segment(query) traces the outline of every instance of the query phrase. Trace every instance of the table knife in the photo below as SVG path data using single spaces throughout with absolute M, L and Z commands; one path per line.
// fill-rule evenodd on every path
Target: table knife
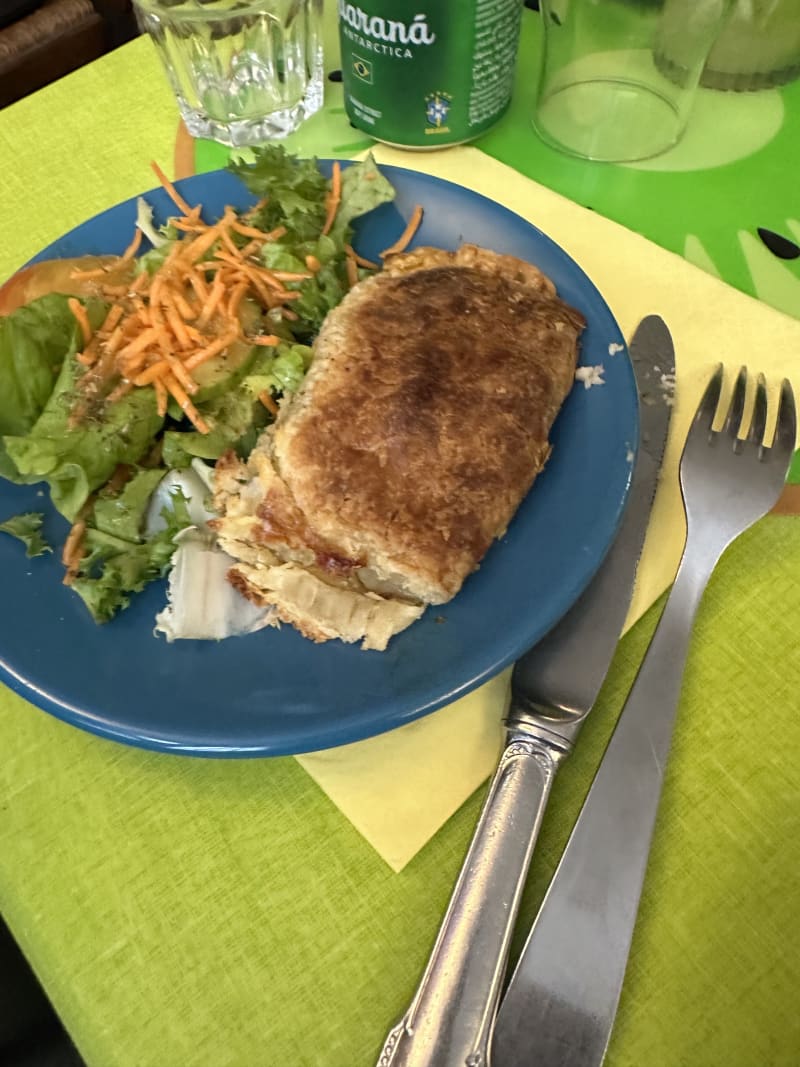
M 669 424 L 674 355 L 671 337 L 663 321 L 653 314 L 642 320 L 629 346 L 639 394 L 640 436 L 627 504 L 617 536 L 593 580 L 563 620 L 515 664 L 505 745 L 466 857 L 422 979 L 407 1012 L 386 1038 L 377 1067 L 487 1067 L 491 1036 L 520 898 L 555 772 L 572 747 L 607 673 L 629 606 L 636 569 L 654 497 Z

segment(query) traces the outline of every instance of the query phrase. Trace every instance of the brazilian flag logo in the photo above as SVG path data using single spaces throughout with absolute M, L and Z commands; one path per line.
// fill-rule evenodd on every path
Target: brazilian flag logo
M 352 67 L 354 76 L 366 83 L 373 84 L 373 76 L 372 63 L 358 56 L 353 55 L 353 62 Z

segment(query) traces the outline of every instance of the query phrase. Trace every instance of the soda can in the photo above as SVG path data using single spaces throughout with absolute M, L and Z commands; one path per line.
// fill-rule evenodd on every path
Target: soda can
M 337 0 L 345 108 L 352 124 L 380 141 L 398 147 L 425 150 L 471 141 L 497 121 L 507 108 L 511 98 L 523 0 L 430 0 L 424 9 L 417 0 L 359 0 L 358 4 Z

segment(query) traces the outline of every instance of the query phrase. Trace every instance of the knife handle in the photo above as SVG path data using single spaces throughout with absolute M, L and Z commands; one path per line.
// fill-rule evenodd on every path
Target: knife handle
M 378 1067 L 485 1067 L 496 1008 L 504 976 L 510 940 L 525 879 L 555 772 L 566 751 L 515 730 L 510 730 L 468 851 L 428 963 L 410 1007 L 399 1023 L 389 1032 L 378 1061 Z

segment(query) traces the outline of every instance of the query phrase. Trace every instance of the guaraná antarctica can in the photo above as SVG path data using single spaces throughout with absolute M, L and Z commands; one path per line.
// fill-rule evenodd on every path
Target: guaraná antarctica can
M 399 147 L 427 150 L 470 141 L 492 125 L 507 108 L 512 92 L 523 0 L 428 0 L 423 8 L 419 0 L 359 0 L 358 4 L 338 0 L 343 86 L 347 113 L 352 124 L 380 141 Z

